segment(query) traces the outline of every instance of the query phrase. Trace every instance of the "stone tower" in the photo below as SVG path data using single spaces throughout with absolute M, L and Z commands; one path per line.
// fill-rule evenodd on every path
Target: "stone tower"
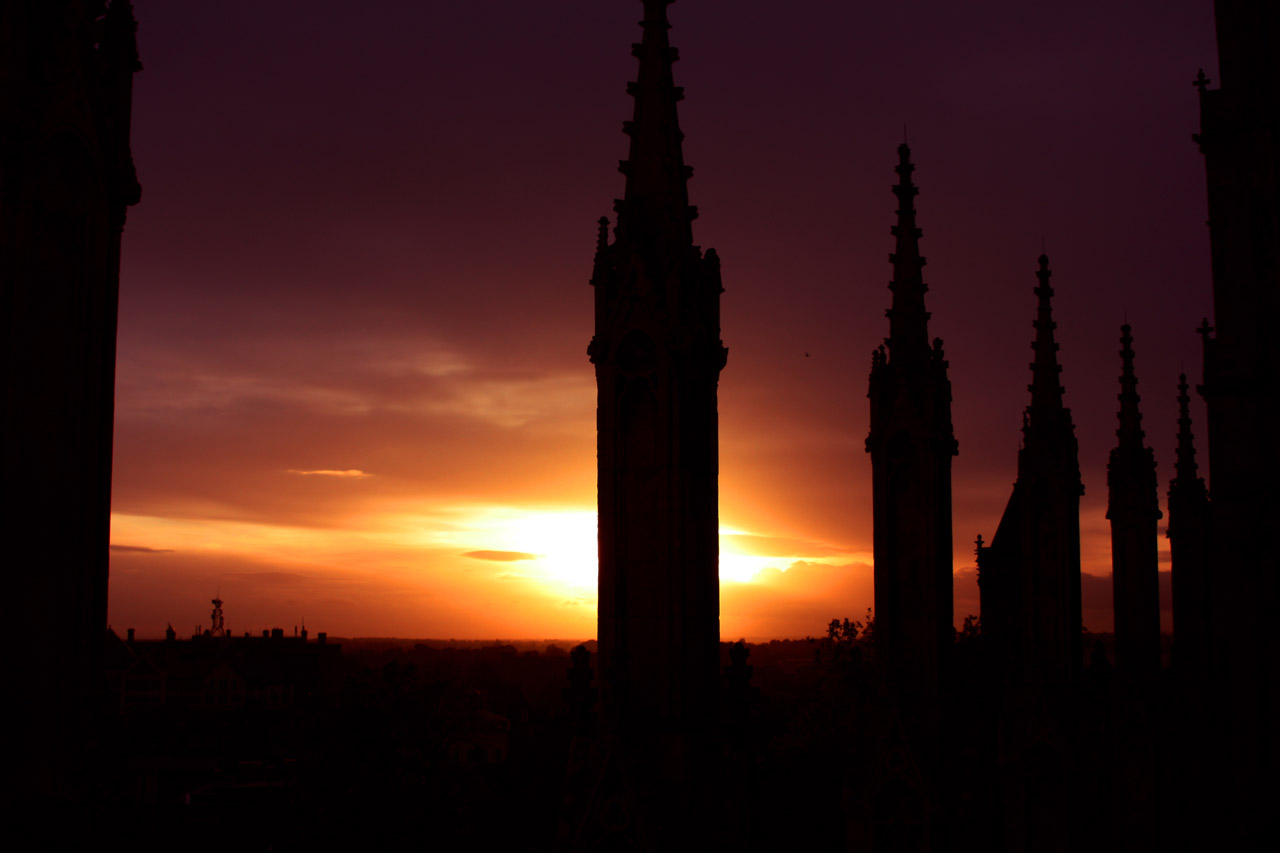
M 1205 158 L 1213 287 L 1214 329 L 1205 329 L 1204 379 L 1199 389 L 1206 402 L 1210 494 L 1212 498 L 1214 652 L 1242 683 L 1256 679 L 1255 667 L 1275 654 L 1255 654 L 1261 638 L 1270 636 L 1280 567 L 1270 538 L 1259 533 L 1274 526 L 1280 507 L 1280 454 L 1275 443 L 1280 427 L 1280 342 L 1272 328 L 1280 310 L 1280 142 L 1275 119 L 1280 112 L 1280 73 L 1274 47 L 1280 37 L 1280 12 L 1274 4 L 1219 0 L 1215 5 L 1221 81 L 1218 89 L 1209 89 L 1203 73 L 1197 82 L 1200 92 L 1201 129 L 1196 139 Z
M 1023 414 L 1023 438 L 1013 491 L 990 545 L 977 548 L 983 631 L 990 635 L 1005 668 L 1006 677 L 1014 681 L 1060 684 L 1074 680 L 1081 664 L 1081 613 L 1079 503 L 1083 491 L 1078 462 L 1078 446 L 1069 409 L 1064 404 L 1052 315 L 1049 258 L 1042 254 L 1039 259 L 1034 349 L 1030 404 Z
M 937 690 L 940 668 L 953 634 L 953 587 L 951 497 L 951 459 L 958 452 L 951 421 L 951 388 L 940 338 L 929 343 L 924 281 L 914 198 L 919 191 L 913 182 L 909 147 L 899 145 L 898 183 L 892 189 L 898 200 L 895 250 L 888 258 L 893 265 L 892 306 L 886 311 L 890 329 L 884 344 L 873 353 L 868 396 L 871 402 L 870 430 L 866 445 L 873 468 L 874 580 L 877 652 L 889 677 L 908 693 L 932 694 Z
M 1268 778 L 1280 752 L 1275 726 L 1280 669 L 1280 645 L 1273 624 L 1280 601 L 1280 563 L 1271 534 L 1280 511 L 1280 447 L 1280 339 L 1273 330 L 1280 308 L 1280 112 L 1280 4 L 1257 0 L 1216 0 L 1214 7 L 1219 59 L 1219 87 L 1211 90 L 1203 73 L 1199 76 L 1200 130 L 1196 137 L 1205 161 L 1215 334 L 1206 327 L 1202 395 L 1206 405 L 1210 507 L 1210 690 L 1216 698 L 1213 730 L 1223 733 L 1224 743 L 1214 743 L 1214 755 L 1236 757 L 1231 763 L 1210 770 L 1214 779 L 1227 772 L 1240 779 Z M 1243 849 L 1262 845 L 1271 834 L 1271 799 L 1263 786 L 1240 785 L 1220 789 L 1218 801 L 1209 804 L 1224 825 L 1239 828 L 1234 836 L 1219 843 Z
M 1144 444 L 1130 325 L 1121 326 L 1121 361 L 1117 445 L 1111 452 L 1108 467 L 1108 517 L 1111 527 L 1115 632 L 1115 654 L 1117 667 L 1133 676 L 1149 676 L 1160 667 L 1160 632 L 1158 578 L 1157 522 L 1163 516 L 1159 509 L 1156 468 L 1153 450 Z
M 693 171 L 684 164 L 676 107 L 683 91 L 674 85 L 672 67 L 678 52 L 668 44 L 667 0 L 644 0 L 643 37 L 632 49 L 639 62 L 637 79 L 627 87 L 634 100 L 634 118 L 622 127 L 630 139 L 629 156 L 618 167 L 626 177 L 624 198 L 615 201 L 616 227 L 609 243 L 608 220 L 601 219 L 592 279 L 595 296 L 595 335 L 587 351 L 596 371 L 598 394 L 599 636 L 602 714 L 606 727 L 688 731 L 713 720 L 719 680 L 718 491 L 717 384 L 727 356 L 719 331 L 720 271 L 716 252 L 694 246 L 691 225 L 697 210 L 688 203 L 687 182 Z
M 1197 679 L 1204 675 L 1210 658 L 1208 647 L 1209 615 L 1212 609 L 1208 569 L 1209 527 L 1209 500 L 1204 480 L 1198 476 L 1189 406 L 1188 386 L 1185 374 L 1180 374 L 1178 390 L 1179 412 L 1175 476 L 1170 482 L 1168 494 L 1168 536 L 1170 541 L 1173 596 L 1174 668 L 1182 675 Z
M 79 780 L 56 778 L 69 763 L 100 685 L 102 644 L 106 631 L 115 359 L 121 239 L 127 210 L 140 196 L 130 150 L 132 80 L 139 66 L 131 5 L 127 1 L 54 3 L 43 0 L 5 0 L 0 23 L 0 340 L 4 388 L 0 414 L 0 481 L 3 487 L 6 582 L 16 602 L 7 630 L 23 640 L 24 653 L 14 656 L 12 678 L 23 690 L 16 778 L 30 779 L 27 794 L 64 796 Z

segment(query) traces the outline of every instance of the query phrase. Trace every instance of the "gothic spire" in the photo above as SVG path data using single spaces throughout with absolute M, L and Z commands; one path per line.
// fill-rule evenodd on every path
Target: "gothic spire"
M 1140 398 L 1136 390 L 1137 381 L 1134 369 L 1134 353 L 1132 346 L 1131 328 L 1127 323 L 1121 326 L 1121 349 L 1122 369 L 1119 382 L 1121 389 L 1118 399 L 1120 404 L 1118 415 L 1119 426 L 1117 430 L 1118 446 L 1124 449 L 1142 449 L 1144 433 L 1141 427 L 1141 416 L 1138 406 Z
M 895 168 L 900 180 L 892 189 L 898 200 L 897 223 L 890 230 L 896 239 L 895 251 L 888 257 L 894 268 L 894 276 L 889 286 L 892 293 L 892 306 L 886 313 L 890 321 L 889 350 L 892 359 L 923 360 L 929 352 L 927 325 L 930 314 L 925 310 L 924 297 L 927 287 L 923 280 L 922 269 L 926 262 L 919 249 L 919 239 L 923 231 L 917 227 L 914 197 L 920 192 L 911 179 L 915 166 L 910 162 L 910 149 L 905 142 L 898 147 L 899 163 Z
M 1052 274 L 1048 266 L 1049 260 L 1045 253 L 1039 256 L 1038 285 L 1034 290 L 1038 300 L 1037 317 L 1033 324 L 1036 334 L 1032 347 L 1034 351 L 1034 359 L 1031 365 L 1033 375 L 1032 382 L 1028 387 L 1032 398 L 1029 410 L 1031 425 L 1035 425 L 1038 415 L 1045 415 L 1062 410 L 1064 389 L 1059 382 L 1061 368 L 1057 360 L 1058 345 L 1054 336 L 1056 325 L 1052 318 L 1051 300 L 1054 291 L 1049 282 Z
M 666 6 L 673 0 L 644 0 L 643 41 L 632 45 L 632 52 L 639 60 L 637 79 L 628 85 L 628 92 L 634 99 L 633 121 L 624 122 L 623 130 L 630 136 L 629 157 L 618 166 L 626 177 L 625 198 L 614 202 L 618 217 L 618 238 L 633 245 L 638 241 L 692 245 L 691 222 L 697 211 L 688 204 L 687 181 L 693 171 L 683 164 L 682 146 L 683 134 L 679 128 L 676 104 L 684 97 L 682 89 L 674 85 L 672 65 L 678 58 L 678 51 L 669 45 Z
M 1178 394 L 1179 412 L 1175 472 L 1175 478 L 1172 486 L 1188 486 L 1197 482 L 1203 487 L 1203 482 L 1198 476 L 1189 406 L 1188 384 L 1185 372 L 1179 376 Z

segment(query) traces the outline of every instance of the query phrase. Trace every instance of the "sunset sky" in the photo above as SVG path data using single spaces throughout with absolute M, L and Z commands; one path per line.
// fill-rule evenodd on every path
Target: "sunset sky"
M 220 590 L 232 632 L 299 625 L 334 635 L 460 638 L 595 636 L 595 386 L 585 349 L 592 333 L 591 261 L 597 220 L 623 191 L 619 172 L 642 5 L 634 0 L 192 3 L 134 0 L 144 72 L 136 76 L 132 140 L 144 197 L 126 226 L 120 292 L 110 603 L 111 624 L 151 636 L 209 625 L 209 599 Z M 1036 258 L 1043 244 L 1051 259 L 1064 385 L 1080 443 L 1085 626 L 1111 629 L 1105 465 L 1115 440 L 1119 325 L 1132 324 L 1144 424 L 1159 465 L 1161 507 L 1172 471 L 1178 371 L 1200 379 L 1199 320 L 1211 312 L 1203 162 L 1190 136 L 1198 127 L 1195 70 L 1217 77 L 1211 1 L 1027 3 L 1023 0 L 863 3 L 682 0 L 670 8 L 692 201 L 700 210 L 694 237 L 723 259 L 723 338 L 731 353 L 720 383 L 721 627 L 726 639 L 819 635 L 831 617 L 861 617 L 872 602 L 867 379 L 871 351 L 887 333 L 895 150 L 905 130 L 913 152 L 932 333 L 945 339 L 953 388 L 956 615 L 978 612 L 972 540 L 992 536 L 1013 482 L 1031 355 Z M 1205 447 L 1203 407 L 1192 408 L 1198 445 Z

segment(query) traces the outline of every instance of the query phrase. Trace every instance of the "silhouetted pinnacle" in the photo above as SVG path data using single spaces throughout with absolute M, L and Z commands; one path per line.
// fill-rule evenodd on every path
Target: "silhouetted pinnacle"
M 609 254 L 608 233 L 609 221 L 607 217 L 601 217 L 598 221 L 598 231 L 596 251 L 594 256 L 592 277 L 589 283 L 593 286 L 603 286 L 609 279 Z
M 627 176 L 624 199 L 614 202 L 618 217 L 617 237 L 627 245 L 641 240 L 692 246 L 691 222 L 697 211 L 688 204 L 687 181 L 693 171 L 684 165 L 682 153 L 683 134 L 679 128 L 676 104 L 684 95 L 674 83 L 672 67 L 679 53 L 669 45 L 666 7 L 671 0 L 644 0 L 643 38 L 641 42 L 632 46 L 632 52 L 639 60 L 637 79 L 627 87 L 635 102 L 633 120 L 624 124 L 624 130 L 630 137 L 629 157 L 618 168 Z
M 1032 396 L 1029 412 L 1031 421 L 1035 422 L 1037 414 L 1063 409 L 1063 397 L 1064 389 L 1058 380 L 1062 369 L 1057 360 L 1058 345 L 1054 336 L 1056 325 L 1052 318 L 1051 299 L 1054 291 L 1049 282 L 1052 274 L 1048 266 L 1049 260 L 1045 253 L 1039 256 L 1038 284 L 1035 291 L 1038 301 L 1037 317 L 1033 324 L 1037 334 L 1033 343 L 1034 357 L 1031 367 L 1033 374 L 1032 383 L 1027 387 Z
M 920 254 L 919 241 L 923 231 L 916 226 L 914 199 L 919 191 L 912 181 L 914 166 L 910 160 L 910 148 L 904 143 L 898 146 L 899 162 L 895 169 L 900 180 L 892 189 L 898 200 L 897 223 L 890 230 L 896 239 L 895 250 L 889 257 L 894 269 L 894 276 L 889 285 L 893 295 L 892 306 L 886 313 L 890 321 L 890 333 L 887 340 L 891 359 L 920 360 L 929 354 L 927 324 L 930 314 L 925 310 L 924 295 L 928 287 L 923 281 L 922 269 L 927 260 Z
M 1117 446 L 1112 449 L 1108 466 L 1109 507 L 1107 517 L 1112 518 L 1114 512 L 1123 512 L 1129 516 L 1141 509 L 1159 518 L 1154 451 L 1144 446 L 1136 378 L 1132 345 L 1131 327 L 1127 323 L 1121 326 L 1121 369 L 1117 437 Z
M 1119 382 L 1121 389 L 1118 399 L 1120 404 L 1118 415 L 1119 427 L 1116 434 L 1119 441 L 1119 447 L 1129 449 L 1140 449 L 1143 445 L 1144 432 L 1141 428 L 1141 416 L 1138 406 L 1140 398 L 1136 390 L 1137 381 L 1134 369 L 1134 353 L 1132 346 L 1131 328 L 1127 323 L 1121 326 L 1121 349 L 1122 369 Z
M 1203 481 L 1198 475 L 1189 405 L 1188 385 L 1185 372 L 1179 376 L 1178 394 L 1179 411 L 1175 473 L 1175 477 L 1170 489 L 1185 488 L 1197 483 L 1203 490 Z

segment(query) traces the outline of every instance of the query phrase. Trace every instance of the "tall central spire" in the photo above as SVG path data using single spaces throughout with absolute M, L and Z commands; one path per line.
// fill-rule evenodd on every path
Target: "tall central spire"
M 919 191 L 912 181 L 914 166 L 910 161 L 910 148 L 904 143 L 898 147 L 899 163 L 895 169 L 900 179 L 892 190 L 898 199 L 897 222 L 890 230 L 896 239 L 894 252 L 888 257 L 893 266 L 894 276 L 889 286 L 892 293 L 892 307 L 885 312 L 890 321 L 890 333 L 887 341 L 890 359 L 925 360 L 929 355 L 927 323 L 931 315 L 925 310 L 924 295 L 928 288 L 924 282 L 922 269 L 927 260 L 920 254 L 919 241 L 923 231 L 917 227 L 914 200 Z
M 868 393 L 871 404 L 870 430 L 865 447 L 871 457 L 874 528 L 874 585 L 878 657 L 907 707 L 923 700 L 925 707 L 940 688 L 953 630 L 951 459 L 958 452 L 951 421 L 951 388 L 941 339 L 929 344 L 919 238 L 914 201 L 916 194 L 909 148 L 904 143 L 898 147 L 897 183 L 892 189 L 898 201 L 894 234 L 892 305 L 886 313 L 890 327 L 885 343 L 874 353 Z
M 632 45 L 632 53 L 640 61 L 636 82 L 628 83 L 628 92 L 634 99 L 633 121 L 624 122 L 623 129 L 631 138 L 628 159 L 620 163 L 619 169 L 626 177 L 625 198 L 615 201 L 619 240 L 639 249 L 641 245 L 686 246 L 692 243 L 691 222 L 697 211 L 688 204 L 687 181 L 693 171 L 683 163 L 682 144 L 683 136 L 678 123 L 677 104 L 683 97 L 683 89 L 674 85 L 672 65 L 678 58 L 678 51 L 669 45 L 666 7 L 672 0 L 644 0 L 643 36 L 641 42 Z
M 605 723 L 622 732 L 657 723 L 674 731 L 708 725 L 713 718 L 718 686 L 718 488 L 717 383 L 728 354 L 719 337 L 720 266 L 714 250 L 701 251 L 693 242 L 687 186 L 690 171 L 683 163 L 676 105 L 683 95 L 673 82 L 672 66 L 677 54 L 668 41 L 667 0 L 644 0 L 643 37 L 631 50 L 639 61 L 638 76 L 627 88 L 634 99 L 633 120 L 623 123 L 630 140 L 629 155 L 619 166 L 626 178 L 624 197 L 614 202 L 618 217 L 614 242 L 609 243 L 608 220 L 599 220 L 591 281 L 595 295 L 595 335 L 588 350 L 597 378 L 600 696 Z

